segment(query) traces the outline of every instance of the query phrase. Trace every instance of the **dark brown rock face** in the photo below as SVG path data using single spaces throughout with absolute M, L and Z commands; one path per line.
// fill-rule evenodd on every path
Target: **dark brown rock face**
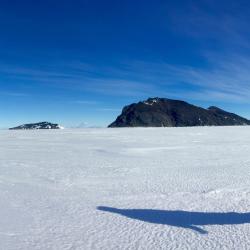
M 219 126 L 242 125 L 250 125 L 250 120 L 244 118 L 232 113 L 227 112 L 223 110 L 213 106 L 206 109 L 192 105 L 186 102 L 177 100 L 173 100 L 164 98 L 150 98 L 145 101 L 140 102 L 129 105 L 124 107 L 121 114 L 117 118 L 114 122 L 109 125 L 109 127 L 175 127 L 198 126 Z
M 10 128 L 10 130 L 27 130 L 44 129 L 59 129 L 61 128 L 58 124 L 54 124 L 49 122 L 40 122 L 38 123 L 34 123 L 21 125 L 13 128 Z

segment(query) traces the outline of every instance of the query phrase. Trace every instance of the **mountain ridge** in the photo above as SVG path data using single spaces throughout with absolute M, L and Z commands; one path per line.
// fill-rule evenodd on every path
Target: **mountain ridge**
M 25 124 L 16 127 L 10 128 L 8 129 L 10 130 L 30 130 L 47 129 L 62 129 L 63 127 L 58 124 L 48 122 L 44 121 L 44 122 L 33 123 Z
M 242 117 L 236 114 L 228 112 L 215 106 L 211 106 L 206 109 L 201 107 L 196 106 L 187 102 L 180 100 L 176 100 L 165 98 L 154 97 L 137 103 L 133 103 L 124 107 L 121 114 L 117 117 L 115 121 L 111 123 L 108 127 L 179 127 L 202 126 L 227 126 L 246 125 L 250 125 L 250 120 Z

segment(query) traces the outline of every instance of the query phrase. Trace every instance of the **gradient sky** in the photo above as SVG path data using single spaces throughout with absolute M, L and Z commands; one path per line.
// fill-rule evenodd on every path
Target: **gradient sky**
M 11 0 L 0 0 L 0 127 L 4 128 L 30 122 L 47 121 L 56 122 L 69 127 L 84 124 L 88 126 L 106 126 L 116 118 L 124 105 L 154 96 L 185 100 L 203 107 L 214 105 L 250 118 L 250 1 L 223 0 L 219 1 L 207 0 L 192 1 L 134 0 L 119 1 L 115 0 Z

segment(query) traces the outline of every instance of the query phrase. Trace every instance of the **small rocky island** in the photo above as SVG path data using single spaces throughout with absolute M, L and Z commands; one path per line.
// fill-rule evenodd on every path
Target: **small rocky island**
M 201 126 L 222 126 L 245 125 L 250 125 L 250 120 L 247 119 L 226 111 L 214 106 L 212 106 L 207 109 L 202 108 L 188 103 L 183 101 L 155 97 L 157 98 L 150 98 L 146 100 L 126 106 L 123 108 L 122 112 L 113 123 L 112 123 L 107 127 L 178 127 Z
M 63 129 L 63 127 L 58 124 L 54 124 L 49 122 L 40 122 L 38 123 L 34 123 L 21 125 L 16 127 L 10 128 L 10 130 L 30 130 L 47 129 Z

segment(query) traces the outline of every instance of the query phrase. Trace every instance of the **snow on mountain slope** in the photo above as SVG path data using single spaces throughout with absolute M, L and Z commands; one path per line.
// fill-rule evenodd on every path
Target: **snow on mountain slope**
M 250 127 L 198 127 L 194 128 L 144 128 L 57 130 L 21 131 L 0 131 L 0 249 L 63 249 L 248 249 L 250 245 Z

